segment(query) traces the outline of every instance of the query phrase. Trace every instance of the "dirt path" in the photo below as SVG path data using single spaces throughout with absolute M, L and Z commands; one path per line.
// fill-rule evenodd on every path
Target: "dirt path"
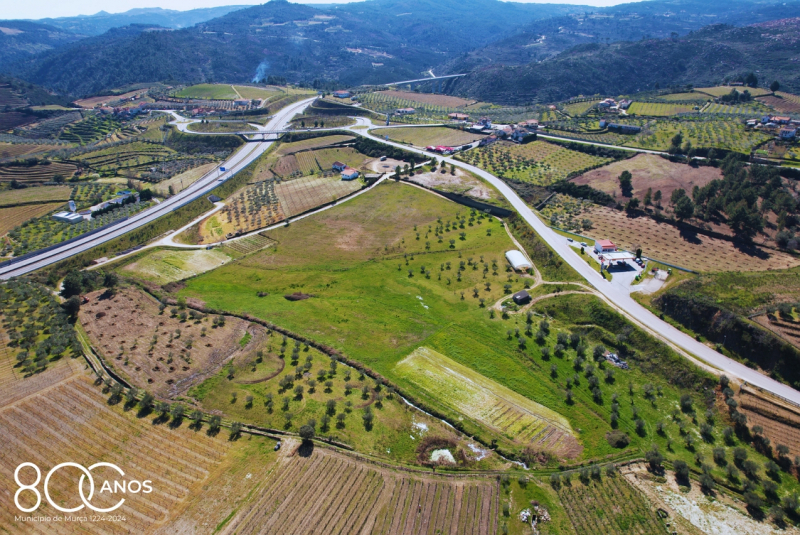
M 243 98 L 236 88 L 235 86 L 231 85 L 232 90 L 235 92 L 239 99 L 241 99 Z
M 527 304 L 522 307 L 517 311 L 509 311 L 508 314 L 519 314 L 524 313 L 536 303 L 546 299 L 559 296 L 579 294 L 584 295 L 595 295 L 595 292 L 587 291 L 576 291 L 569 291 L 557 292 L 539 296 L 533 299 Z M 501 298 L 493 305 L 490 308 L 494 309 L 501 313 L 502 310 L 502 303 L 512 298 L 514 295 L 509 295 Z

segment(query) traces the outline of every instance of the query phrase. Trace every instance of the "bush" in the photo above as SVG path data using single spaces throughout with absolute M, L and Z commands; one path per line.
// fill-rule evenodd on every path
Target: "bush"
M 614 430 L 606 433 L 606 438 L 608 442 L 612 447 L 621 449 L 627 447 L 630 443 L 630 437 L 624 432 L 620 430 Z

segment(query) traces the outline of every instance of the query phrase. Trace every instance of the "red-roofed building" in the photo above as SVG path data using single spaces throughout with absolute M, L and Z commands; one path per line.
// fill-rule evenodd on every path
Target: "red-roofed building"
M 355 169 L 348 167 L 347 167 L 341 172 L 341 176 L 343 180 L 352 180 L 358 178 L 359 174 L 359 172 Z
M 335 161 L 332 165 L 332 169 L 335 171 L 341 171 L 346 170 L 347 166 L 346 164 L 339 161 Z
M 601 254 L 606 253 L 615 252 L 617 249 L 616 245 L 610 240 L 597 240 L 595 243 L 594 249 L 597 254 Z

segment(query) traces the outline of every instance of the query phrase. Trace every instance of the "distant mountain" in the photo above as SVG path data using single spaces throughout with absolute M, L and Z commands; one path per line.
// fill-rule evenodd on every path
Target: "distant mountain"
M 93 15 L 85 15 L 70 17 L 40 19 L 35 22 L 49 25 L 69 32 L 86 36 L 95 36 L 104 33 L 113 28 L 127 26 L 132 24 L 153 25 L 176 29 L 185 28 L 219 17 L 232 12 L 249 6 L 224 6 L 180 11 L 157 8 L 139 8 L 120 13 L 109 13 L 101 11 Z
M 80 36 L 53 26 L 32 22 L 16 20 L 0 20 L 0 70 L 7 65 L 24 59 L 36 54 L 49 51 L 80 39 Z
M 552 58 L 522 66 L 488 66 L 456 81 L 449 87 L 449 92 L 487 101 L 510 104 L 554 101 L 582 94 L 616 95 L 652 89 L 658 84 L 663 87 L 679 84 L 711 85 L 755 71 L 762 85 L 777 79 L 789 91 L 800 91 L 800 17 L 762 23 L 741 28 L 724 25 L 714 25 L 681 37 L 606 44 L 590 43 L 577 46 Z
M 580 6 L 537 6 L 489 0 L 377 0 L 334 7 L 323 10 L 279 0 L 273 0 L 265 4 L 235 11 L 187 29 L 177 30 L 138 24 L 115 29 L 16 64 L 11 71 L 23 78 L 72 94 L 83 95 L 135 82 L 166 81 L 189 83 L 209 81 L 250 81 L 256 76 L 280 75 L 294 82 L 336 81 L 344 85 L 387 82 L 423 75 L 428 69 L 454 56 L 508 35 L 518 26 L 537 19 L 587 9 Z
M 467 72 L 489 65 L 521 65 L 546 59 L 577 45 L 591 43 L 604 43 L 656 38 L 668 38 L 674 33 L 685 35 L 709 25 L 722 23 L 737 26 L 746 26 L 754 23 L 800 16 L 800 1 L 785 2 L 777 0 L 754 2 L 750 0 L 651 0 L 602 8 L 591 8 L 580 12 L 533 22 L 526 25 L 515 35 L 494 42 L 448 61 L 440 67 L 444 72 L 453 73 Z

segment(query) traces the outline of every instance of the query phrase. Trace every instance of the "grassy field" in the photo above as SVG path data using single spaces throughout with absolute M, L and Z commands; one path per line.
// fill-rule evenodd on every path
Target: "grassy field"
M 433 146 L 441 145 L 454 147 L 473 142 L 485 138 L 485 135 L 473 133 L 445 127 L 410 127 L 406 128 L 396 128 L 376 129 L 371 131 L 372 134 L 380 137 L 388 136 L 390 140 L 406 143 L 420 147 Z
M 680 131 L 683 135 L 685 140 L 689 140 L 695 148 L 707 147 L 712 148 L 719 148 L 748 154 L 752 148 L 771 137 L 767 134 L 757 131 L 745 129 L 740 120 L 728 119 L 704 118 L 700 120 L 692 120 L 676 122 L 662 119 L 649 123 L 641 134 L 627 138 L 625 145 L 642 148 L 664 150 L 668 149 L 672 137 Z
M 211 250 L 158 250 L 149 253 L 145 256 L 125 265 L 121 270 L 122 274 L 140 279 L 152 281 L 158 284 L 163 284 L 188 278 L 215 268 L 228 262 L 232 258 L 219 249 Z
M 226 133 L 244 131 L 254 131 L 257 129 L 244 121 L 235 122 L 233 121 L 220 122 L 214 121 L 202 123 L 198 122 L 189 124 L 188 129 L 193 132 L 210 133 Z
M 738 92 L 743 92 L 746 90 L 754 97 L 770 94 L 769 90 L 762 88 L 755 88 L 744 86 L 714 86 L 716 87 L 700 88 L 695 88 L 695 91 L 707 94 L 717 98 L 728 94 L 735 88 Z
M 610 163 L 609 165 L 594 169 L 572 180 L 575 184 L 586 185 L 613 196 L 621 202 L 626 202 L 619 185 L 618 178 L 623 171 L 628 170 L 632 175 L 633 195 L 643 201 L 648 188 L 654 193 L 660 190 L 665 204 L 675 189 L 682 188 L 687 192 L 691 192 L 694 186 L 702 187 L 711 181 L 722 178 L 722 174 L 719 169 L 712 167 L 693 167 L 679 163 L 674 163 L 657 155 L 647 154 L 639 154 L 630 159 Z
M 254 100 L 255 99 L 259 99 L 263 100 L 275 97 L 283 93 L 280 89 L 273 87 L 261 87 L 235 85 L 234 87 L 236 91 L 242 98 Z
M 21 204 L 38 203 L 45 203 L 61 201 L 66 201 L 70 199 L 73 189 L 67 186 L 46 186 L 42 187 L 35 187 L 12 190 L 0 191 L 0 207 L 8 207 Z
M 703 102 L 709 100 L 709 95 L 704 93 L 693 91 L 694 92 L 674 93 L 656 96 L 656 100 L 686 102 L 687 101 Z
M 547 185 L 557 180 L 565 178 L 572 173 L 610 162 L 610 158 L 604 158 L 570 150 L 559 145 L 540 140 L 522 145 L 518 145 L 504 142 L 497 142 L 489 146 L 470 150 L 459 156 L 464 161 L 482 168 L 500 177 L 523 181 L 539 185 Z
M 630 105 L 628 112 L 630 114 L 642 115 L 649 116 L 658 116 L 662 117 L 675 115 L 692 111 L 693 105 L 642 102 L 635 102 Z
M 234 100 L 240 97 L 231 85 L 223 84 L 197 84 L 180 90 L 173 94 L 175 97 L 182 98 L 203 99 L 210 100 Z
M 591 108 L 601 100 L 598 99 L 596 100 L 590 100 L 582 102 L 568 103 L 563 106 L 563 111 L 572 117 L 583 115 Z
M 443 403 L 447 408 L 456 412 L 463 418 L 470 418 L 505 435 L 509 440 L 524 444 L 532 443 L 538 448 L 554 452 L 561 457 L 572 457 L 578 455 L 581 449 L 574 437 L 574 432 L 569 423 L 563 416 L 485 377 L 437 352 L 421 346 L 394 366 L 395 374 L 413 384 L 425 392 L 426 397 L 434 404 Z

